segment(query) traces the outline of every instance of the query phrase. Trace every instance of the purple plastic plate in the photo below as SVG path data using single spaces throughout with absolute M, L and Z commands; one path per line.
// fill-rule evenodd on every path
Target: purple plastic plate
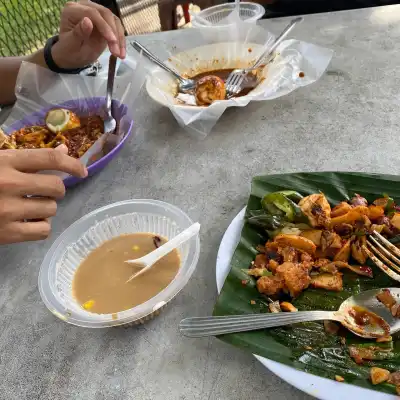
M 49 110 L 59 107 L 68 109 L 76 113 L 80 116 L 99 115 L 105 117 L 105 98 L 101 97 L 95 97 L 93 98 L 86 98 L 68 101 L 60 104 L 47 107 L 38 112 L 31 114 L 20 120 L 15 122 L 7 129 L 6 134 L 11 134 L 13 131 L 18 130 L 26 126 L 30 126 L 44 123 L 45 116 Z M 113 99 L 113 115 L 117 122 L 117 128 L 123 137 L 119 144 L 108 153 L 88 166 L 88 171 L 90 177 L 101 170 L 119 153 L 132 131 L 133 121 L 128 114 L 128 107 Z M 85 179 L 69 176 L 63 180 L 66 187 L 71 187 Z

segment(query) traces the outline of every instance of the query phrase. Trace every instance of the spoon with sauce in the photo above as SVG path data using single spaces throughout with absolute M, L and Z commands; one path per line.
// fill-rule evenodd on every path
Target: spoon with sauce
M 217 335 L 275 327 L 310 321 L 329 320 L 337 321 L 356 335 L 366 338 L 375 338 L 386 337 L 400 330 L 400 319 L 393 317 L 388 308 L 375 298 L 382 289 L 375 289 L 359 293 L 349 298 L 342 303 L 338 311 L 311 311 L 268 313 L 259 314 L 224 316 L 196 317 L 183 319 L 179 325 L 180 332 L 185 336 L 194 337 L 213 336 Z M 400 299 L 400 288 L 388 288 L 395 298 Z
M 195 223 L 189 227 L 170 240 L 169 240 L 164 244 L 148 254 L 140 258 L 131 260 L 126 260 L 125 262 L 133 266 L 138 267 L 143 269 L 133 274 L 129 278 L 126 283 L 131 281 L 151 268 L 156 262 L 176 248 L 177 248 L 198 233 L 200 229 L 200 223 Z

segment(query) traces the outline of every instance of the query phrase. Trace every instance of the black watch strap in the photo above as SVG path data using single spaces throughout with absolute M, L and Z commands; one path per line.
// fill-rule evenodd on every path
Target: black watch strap
M 58 35 L 56 35 L 47 40 L 47 41 L 44 48 L 44 58 L 47 65 L 50 70 L 57 73 L 70 74 L 78 74 L 82 71 L 89 67 L 90 66 L 86 66 L 82 68 L 68 69 L 60 68 L 55 62 L 52 56 L 52 51 L 51 51 L 54 44 L 58 42 L 59 38 Z

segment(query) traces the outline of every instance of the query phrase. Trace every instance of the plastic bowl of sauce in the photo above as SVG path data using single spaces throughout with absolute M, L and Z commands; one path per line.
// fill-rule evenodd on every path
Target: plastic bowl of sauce
M 200 251 L 200 243 L 198 235 L 193 238 L 160 260 L 148 271 L 126 284 L 133 267 L 123 261 L 138 258 L 148 253 L 192 224 L 191 219 L 180 209 L 167 203 L 153 200 L 128 200 L 103 207 L 92 212 L 75 222 L 62 233 L 53 244 L 43 260 L 39 275 L 39 290 L 43 301 L 49 310 L 57 317 L 74 325 L 92 328 L 101 328 L 121 325 L 142 323 L 157 314 L 187 283 L 196 267 Z

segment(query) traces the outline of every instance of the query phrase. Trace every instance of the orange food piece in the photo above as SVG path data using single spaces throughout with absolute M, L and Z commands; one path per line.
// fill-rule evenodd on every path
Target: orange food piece
M 305 289 L 309 286 L 311 280 L 307 269 L 303 268 L 300 264 L 294 264 L 289 262 L 285 262 L 278 267 L 276 271 L 276 277 L 282 278 L 284 282 L 285 288 L 289 293 L 291 297 L 295 298 Z
M 376 367 L 372 367 L 370 371 L 370 378 L 373 385 L 376 385 L 384 382 L 388 380 L 390 376 L 390 372 L 388 370 Z
M 377 219 L 380 217 L 384 216 L 384 208 L 381 206 L 371 205 L 368 207 L 369 211 L 369 218 L 372 220 Z
M 218 100 L 224 100 L 226 96 L 226 92 L 225 85 L 224 81 L 220 77 L 212 75 L 208 75 L 199 79 L 196 84 L 195 94 L 197 105 L 202 106 L 209 105 Z
M 362 206 L 357 206 L 352 209 L 352 210 L 345 214 L 331 219 L 331 227 L 333 227 L 337 225 L 342 223 L 351 224 L 358 220 L 363 220 L 363 215 L 367 215 L 368 217 L 369 211 L 368 207 Z
M 279 234 L 281 235 L 276 236 L 275 241 L 279 246 L 284 247 L 289 246 L 294 248 L 300 250 L 304 251 L 312 255 L 314 254 L 316 249 L 316 245 L 310 240 L 304 237 L 295 235 Z
M 331 217 L 334 218 L 345 214 L 351 210 L 352 209 L 351 205 L 346 202 L 342 202 L 337 205 L 331 210 Z

